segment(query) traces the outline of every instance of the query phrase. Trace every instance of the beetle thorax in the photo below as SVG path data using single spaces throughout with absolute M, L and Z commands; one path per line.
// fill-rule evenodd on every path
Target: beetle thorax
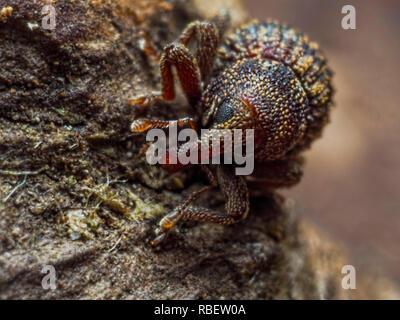
M 241 121 L 221 123 L 217 128 L 251 128 L 256 130 L 255 140 L 256 157 L 266 160 L 274 160 L 282 157 L 291 150 L 304 133 L 307 125 L 307 116 L 310 112 L 307 96 L 300 82 L 289 68 L 279 62 L 262 59 L 243 59 L 226 67 L 223 71 L 212 78 L 205 89 L 201 103 L 204 112 L 203 125 L 212 126 L 220 114 L 227 114 L 226 110 L 219 111 L 220 107 L 226 108 L 227 102 L 233 110 L 232 114 L 238 118 L 242 117 Z

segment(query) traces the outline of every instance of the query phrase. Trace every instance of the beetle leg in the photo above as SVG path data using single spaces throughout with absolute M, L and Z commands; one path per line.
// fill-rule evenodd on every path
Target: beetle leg
M 178 40 L 178 41 L 187 47 L 193 39 L 196 39 L 198 44 L 194 55 L 197 61 L 201 76 L 201 80 L 204 81 L 209 74 L 212 68 L 219 44 L 223 34 L 229 23 L 229 17 L 226 13 L 225 15 L 220 15 L 210 21 L 196 21 L 189 24 L 185 29 Z
M 141 133 L 154 128 L 167 128 L 174 123 L 178 124 L 176 125 L 180 127 L 181 127 L 186 125 L 190 127 L 191 129 L 196 130 L 197 127 L 195 122 L 193 118 L 188 117 L 184 117 L 176 120 L 159 120 L 143 119 L 139 119 L 132 122 L 131 127 L 131 131 L 135 133 Z
M 150 94 L 137 96 L 129 100 L 130 104 L 145 107 L 155 101 L 160 100 L 169 101 L 175 99 L 175 91 L 172 67 L 176 67 L 179 80 L 183 90 L 189 102 L 192 106 L 196 105 L 201 95 L 201 81 L 207 77 L 212 67 L 220 40 L 229 22 L 229 16 L 226 14 L 218 16 L 210 21 L 195 21 L 187 26 L 178 40 L 166 46 L 160 60 L 161 82 L 162 89 L 161 92 L 154 92 Z M 197 39 L 198 43 L 196 51 L 194 55 L 190 53 L 188 46 L 193 39 Z
M 160 100 L 169 101 L 175 99 L 175 91 L 174 80 L 172 71 L 172 67 L 175 67 L 183 90 L 190 104 L 195 106 L 201 95 L 201 84 L 200 75 L 196 60 L 185 45 L 176 42 L 166 46 L 160 60 L 161 81 L 162 91 L 160 92 L 154 92 L 150 94 L 137 96 L 129 100 L 129 104 L 136 104 L 141 107 L 145 107 L 155 101 Z
M 217 181 L 215 177 L 209 168 L 203 165 L 201 167 L 207 175 L 211 183 L 209 186 L 206 186 L 192 193 L 188 199 L 182 204 L 177 207 L 170 213 L 163 218 L 161 220 L 159 224 L 159 228 L 156 229 L 156 237 L 151 243 L 152 245 L 156 245 L 165 239 L 167 235 L 171 228 L 175 225 L 184 217 L 183 213 L 191 203 L 203 193 L 212 189 L 217 186 Z
M 222 224 L 233 224 L 246 217 L 249 210 L 249 199 L 248 190 L 245 181 L 242 176 L 236 176 L 232 166 L 227 166 L 222 165 L 217 166 L 216 177 L 207 169 L 207 173 L 211 181 L 211 185 L 203 188 L 193 193 L 188 200 L 162 219 L 159 227 L 156 231 L 156 238 L 150 243 L 155 245 L 165 239 L 170 229 L 181 220 L 206 222 Z M 202 193 L 215 187 L 218 183 L 226 199 L 225 209 L 226 213 L 221 213 L 217 211 L 205 208 L 195 207 L 189 207 L 189 204 Z

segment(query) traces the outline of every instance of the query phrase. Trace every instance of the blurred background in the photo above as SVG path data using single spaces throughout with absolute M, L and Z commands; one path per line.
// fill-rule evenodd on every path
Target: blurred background
M 349 247 L 355 269 L 372 268 L 390 276 L 400 284 L 400 83 L 400 0 L 352 0 L 348 1 L 334 0 L 244 0 L 251 16 L 261 19 L 272 18 L 287 23 L 308 34 L 311 39 L 318 42 L 326 55 L 334 72 L 335 100 L 336 106 L 332 113 L 331 122 L 325 130 L 323 138 L 317 141 L 306 155 L 307 162 L 303 179 L 299 185 L 283 192 L 295 200 L 298 211 L 318 225 L 328 234 Z M 343 30 L 340 22 L 344 16 L 341 12 L 342 6 L 352 4 L 356 9 L 356 30 Z

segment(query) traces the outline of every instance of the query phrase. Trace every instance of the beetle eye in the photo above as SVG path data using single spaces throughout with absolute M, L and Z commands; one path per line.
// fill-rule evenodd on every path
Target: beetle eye
M 227 103 L 222 103 L 224 104 L 220 105 L 216 113 L 215 120 L 216 123 L 223 123 L 229 120 L 233 115 L 234 114 L 233 109 L 231 105 Z

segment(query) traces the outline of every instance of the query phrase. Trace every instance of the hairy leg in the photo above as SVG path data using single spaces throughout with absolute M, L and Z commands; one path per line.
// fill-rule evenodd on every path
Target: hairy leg
M 184 118 L 182 118 L 175 120 L 159 120 L 143 119 L 139 119 L 132 122 L 131 127 L 131 131 L 135 133 L 141 133 L 154 128 L 168 128 L 173 124 L 171 123 L 175 123 L 180 127 L 188 125 L 191 129 L 196 130 L 197 127 L 195 122 L 193 118 L 187 117 Z
M 201 95 L 201 81 L 206 79 L 212 67 L 220 40 L 225 29 L 228 24 L 229 18 L 227 14 L 218 16 L 210 21 L 195 21 L 187 26 L 178 40 L 173 43 L 166 46 L 160 60 L 160 64 L 162 91 L 153 93 L 148 95 L 135 97 L 128 101 L 132 104 L 137 104 L 142 107 L 147 105 L 156 100 L 173 100 L 175 96 L 174 80 L 173 78 L 172 67 L 176 67 L 179 80 L 183 90 L 190 104 L 194 107 Z M 197 47 L 193 56 L 187 47 L 193 40 L 197 40 Z
M 229 17 L 225 15 L 223 16 L 218 16 L 214 19 L 210 21 L 196 21 L 188 25 L 178 40 L 181 43 L 188 47 L 193 40 L 196 40 L 198 44 L 194 55 L 196 59 L 200 72 L 202 82 L 206 79 L 212 69 L 217 50 L 224 32 L 227 26 Z
M 164 48 L 164 52 L 160 60 L 161 84 L 162 88 L 162 92 L 154 92 L 150 94 L 137 96 L 128 101 L 132 104 L 137 104 L 141 107 L 144 107 L 157 100 L 164 100 L 168 101 L 175 99 L 175 88 L 172 67 L 176 67 L 177 73 L 184 92 L 190 103 L 193 104 L 198 100 L 201 94 L 201 81 L 196 59 L 193 56 L 189 51 L 187 47 L 180 43 L 172 43 Z
M 151 243 L 155 245 L 164 240 L 169 230 L 181 220 L 207 222 L 222 224 L 233 224 L 246 217 L 249 210 L 249 195 L 246 183 L 242 176 L 236 176 L 234 172 L 234 166 L 217 165 L 215 175 L 206 167 L 206 172 L 212 184 L 193 193 L 188 200 L 178 207 L 172 212 L 166 216 L 160 221 L 160 225 L 156 232 L 156 237 Z M 205 208 L 193 207 L 189 207 L 190 203 L 202 193 L 215 187 L 218 185 L 226 198 L 225 213 Z

